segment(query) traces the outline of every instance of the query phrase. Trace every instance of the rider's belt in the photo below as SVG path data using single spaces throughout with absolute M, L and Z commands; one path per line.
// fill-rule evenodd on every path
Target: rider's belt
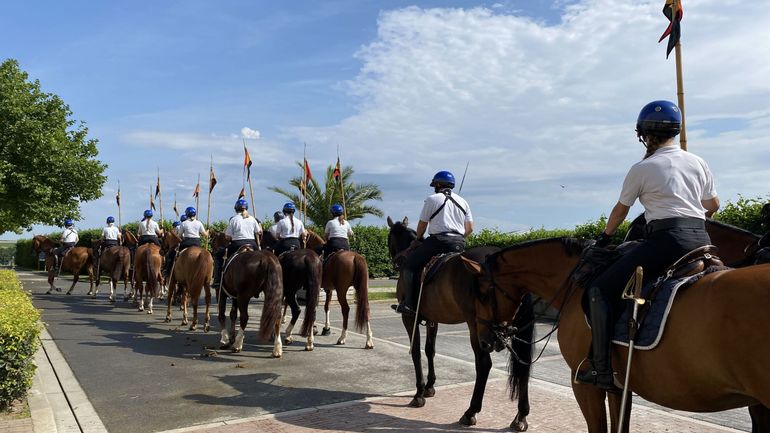
M 646 226 L 646 230 L 647 234 L 675 228 L 686 228 L 701 229 L 705 230 L 705 221 L 702 219 L 690 217 L 677 217 L 673 218 L 668 218 L 651 221 Z
M 461 234 L 456 232 L 451 231 L 449 232 L 444 232 L 431 234 L 431 236 L 448 236 L 455 237 L 464 238 L 464 235 Z

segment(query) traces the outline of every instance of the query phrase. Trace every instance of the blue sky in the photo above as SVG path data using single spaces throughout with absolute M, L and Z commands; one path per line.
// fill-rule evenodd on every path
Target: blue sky
M 100 158 L 109 165 L 103 199 L 84 204 L 80 227 L 97 227 L 116 210 L 113 197 L 120 179 L 124 221 L 139 219 L 160 167 L 166 218 L 176 191 L 180 207 L 188 205 L 198 172 L 205 180 L 211 155 L 219 182 L 213 196 L 212 219 L 226 219 L 241 185 L 242 129 L 258 131 L 260 138 L 247 140 L 253 158 L 257 217 L 269 215 L 285 201 L 266 186 L 286 184 L 307 141 L 310 165 L 316 171 L 334 162 L 337 145 L 341 147 L 343 163 L 354 165 L 357 182 L 377 182 L 384 191 L 383 211 L 392 216 L 416 218 L 433 172 L 448 168 L 460 176 L 467 160 L 471 163 L 464 191 L 479 225 L 517 231 L 535 227 L 570 227 L 610 212 L 626 170 L 643 152 L 632 131 L 638 109 L 651 99 L 675 99 L 674 65 L 656 39 L 665 27 L 661 1 L 599 0 L 530 0 L 499 2 L 439 1 L 348 1 L 236 2 L 16 2 L 5 5 L 0 35 L 0 58 L 13 58 L 48 91 L 60 95 L 100 142 Z M 683 32 L 689 147 L 712 165 L 721 198 L 766 195 L 770 188 L 766 137 L 770 128 L 770 36 L 765 30 L 770 23 L 769 8 L 730 0 L 704 0 L 686 4 Z

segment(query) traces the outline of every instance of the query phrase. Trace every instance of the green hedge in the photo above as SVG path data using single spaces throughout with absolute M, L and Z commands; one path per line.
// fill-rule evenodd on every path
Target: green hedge
M 8 270 L 0 270 L 0 410 L 4 410 L 15 400 L 24 397 L 30 386 L 35 369 L 33 357 L 38 345 L 38 338 L 40 331 L 39 320 L 40 314 L 34 307 L 28 294 L 23 291 L 15 272 Z
M 770 201 L 770 196 L 764 197 L 747 198 L 740 195 L 738 199 L 735 203 L 729 201 L 722 205 L 720 210 L 714 215 L 714 219 L 729 224 L 743 228 L 757 234 L 763 234 L 767 228 L 762 228 L 761 214 L 761 210 L 764 204 Z

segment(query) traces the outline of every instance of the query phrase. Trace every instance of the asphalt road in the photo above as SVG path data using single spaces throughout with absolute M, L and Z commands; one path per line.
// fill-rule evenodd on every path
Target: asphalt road
M 332 336 L 316 336 L 314 352 L 305 352 L 303 339 L 297 335 L 294 345 L 284 347 L 282 359 L 271 359 L 272 345 L 255 341 L 261 304 L 260 300 L 251 300 L 250 320 L 242 354 L 219 350 L 212 357 L 207 349 L 218 346 L 219 328 L 214 307 L 211 332 L 189 331 L 180 326 L 181 312 L 175 308 L 173 323 L 164 323 L 165 305 L 156 303 L 154 316 L 141 313 L 129 302 L 109 303 L 103 291 L 96 299 L 86 296 L 87 284 L 80 283 L 70 297 L 59 293 L 44 296 L 47 286 L 43 273 L 19 272 L 25 288 L 32 292 L 35 305 L 43 311 L 43 321 L 106 427 L 112 432 L 158 431 L 378 396 L 385 396 L 414 389 L 413 369 L 407 349 L 409 343 L 399 317 L 389 307 L 389 302 L 372 303 L 372 326 L 375 350 L 364 350 L 364 336 L 350 331 L 346 346 L 336 346 L 342 321 L 338 304 L 332 303 Z M 436 368 L 439 386 L 473 381 L 474 377 L 473 358 L 465 325 L 440 325 L 437 346 Z M 533 377 L 565 386 L 569 386 L 569 371 L 560 356 L 554 335 L 533 371 Z M 682 414 L 749 432 L 750 423 L 746 409 L 710 414 Z M 493 354 L 494 366 L 491 378 L 505 377 L 506 357 L 504 353 Z M 551 324 L 538 324 L 538 334 L 543 336 Z M 505 399 L 505 395 L 486 395 L 490 399 Z M 319 309 L 318 319 L 323 321 L 323 311 Z M 649 404 L 637 398 L 635 404 Z M 511 402 L 511 414 L 515 413 L 515 404 Z M 548 409 L 533 407 L 532 412 Z

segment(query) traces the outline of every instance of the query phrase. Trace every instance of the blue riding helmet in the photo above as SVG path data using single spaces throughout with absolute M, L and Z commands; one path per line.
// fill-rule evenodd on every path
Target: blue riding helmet
M 240 212 L 248 209 L 248 202 L 244 199 L 240 199 L 238 200 L 237 200 L 234 206 L 234 208 L 236 212 Z
M 283 207 L 283 212 L 286 213 L 294 213 L 296 210 L 295 204 L 291 202 L 287 202 Z
M 343 207 L 339 204 L 333 204 L 330 209 L 333 216 L 339 216 L 343 215 L 344 211 Z
M 105 223 L 110 224 L 115 222 L 115 218 L 112 216 L 108 216 Z
M 183 222 L 187 220 L 187 215 L 183 214 L 180 218 L 180 222 Z
M 69 227 L 73 226 L 73 220 L 69 218 L 66 218 L 64 221 L 64 225 L 65 227 Z
M 639 114 L 636 125 L 637 135 L 640 137 L 649 136 L 653 136 L 665 138 L 670 138 L 679 134 L 681 129 L 682 115 L 677 105 L 672 102 L 664 100 L 658 100 L 649 103 L 643 107 Z
M 450 188 L 454 188 L 455 184 L 455 177 L 451 172 L 447 171 L 438 171 L 434 176 L 430 184 L 431 187 L 444 186 Z
M 172 223 L 172 227 L 176 228 L 177 227 L 182 223 L 179 221 L 175 221 Z
M 190 206 L 185 209 L 185 215 L 189 218 L 195 217 L 197 214 L 195 207 L 191 206 Z
M 148 209 L 146 210 L 145 210 L 143 214 L 144 218 L 149 218 L 153 217 L 153 213 L 152 210 Z

